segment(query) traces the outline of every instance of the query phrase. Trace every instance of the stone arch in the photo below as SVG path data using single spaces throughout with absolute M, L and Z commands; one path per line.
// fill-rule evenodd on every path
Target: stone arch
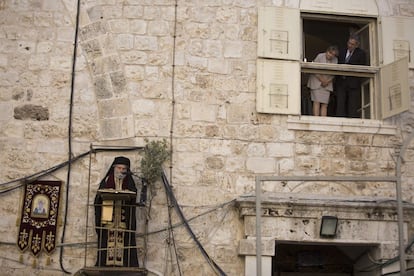
M 354 189 L 352 189 L 353 185 L 351 186 L 346 183 L 342 183 L 334 182 L 336 183 L 324 182 L 317 182 L 319 183 L 311 182 L 301 182 L 291 188 L 293 193 L 307 194 L 324 195 L 322 194 L 338 196 L 343 195 L 354 195 L 356 194 Z
M 110 27 L 103 8 L 99 5 L 84 7 L 85 13 L 82 17 L 84 21 L 87 19 L 88 23 L 80 26 L 79 35 L 79 44 L 88 66 L 95 95 L 98 114 L 98 122 L 100 134 L 103 140 L 111 140 L 129 138 L 135 136 L 134 125 L 131 103 L 127 89 L 127 80 L 124 66 L 115 42 L 117 36 L 112 31 Z M 110 16 L 115 17 L 116 13 Z

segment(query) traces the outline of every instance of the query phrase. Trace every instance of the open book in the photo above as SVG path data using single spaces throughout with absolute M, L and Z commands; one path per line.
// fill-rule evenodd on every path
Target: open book
M 136 194 L 136 192 L 128 190 L 116 190 L 112 188 L 107 188 L 103 189 L 98 189 L 98 191 L 96 192 L 103 193 L 119 193 L 123 194 L 121 193 L 128 194 Z
M 112 200 L 123 200 L 135 198 L 137 193 L 133 191 L 127 190 L 117 190 L 110 188 L 112 189 L 98 189 L 97 194 L 98 192 L 105 201 L 105 199 Z

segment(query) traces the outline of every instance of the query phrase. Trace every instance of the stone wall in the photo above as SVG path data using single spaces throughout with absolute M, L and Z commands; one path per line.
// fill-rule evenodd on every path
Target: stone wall
M 239 255 L 239 242 L 245 236 L 243 222 L 232 202 L 239 197 L 254 192 L 256 175 L 394 175 L 396 170 L 396 153 L 414 125 L 411 111 L 386 121 L 393 127 L 390 133 L 374 131 L 366 132 L 320 131 L 294 130 L 286 115 L 257 114 L 255 104 L 256 88 L 257 7 L 269 5 L 298 7 L 300 1 L 213 1 L 129 0 L 81 1 L 77 54 L 73 56 L 77 8 L 76 1 L 65 0 L 22 1 L 0 0 L 0 150 L 2 194 L 0 208 L 3 218 L 0 222 L 0 265 L 6 275 L 65 275 L 61 267 L 73 274 L 84 266 L 93 266 L 96 254 L 92 244 L 85 249 L 84 243 L 96 241 L 93 224 L 92 202 L 98 184 L 115 156 L 124 155 L 132 159 L 132 170 L 139 174 L 140 150 L 123 150 L 119 147 L 137 147 L 145 145 L 145 139 L 167 139 L 172 147 L 172 159 L 165 167 L 176 197 L 194 232 L 208 253 L 228 275 L 244 275 L 244 258 Z M 141 224 L 139 234 L 150 232 L 147 240 L 139 236 L 141 260 L 152 273 L 164 275 L 215 275 L 213 270 L 181 224 L 179 218 L 168 203 L 162 183 L 158 181 L 151 189 L 151 209 L 140 211 L 140 221 L 144 222 L 148 211 L 148 228 Z M 73 157 L 92 151 L 72 164 L 69 181 L 67 166 L 40 177 L 64 182 L 59 237 L 65 232 L 64 240 L 58 242 L 58 249 L 50 257 L 43 254 L 38 258 L 19 252 L 15 245 L 23 192 L 21 185 L 27 177 L 67 161 L 69 148 Z M 265 190 L 271 192 L 395 197 L 395 187 L 382 183 L 334 184 L 320 185 L 293 182 L 281 185 L 267 182 Z M 414 6 L 409 0 L 377 1 L 380 15 L 414 16 Z M 411 168 L 414 162 L 413 146 L 409 144 L 402 169 L 404 199 L 412 203 L 414 192 L 410 184 L 414 178 Z M 169 220 L 178 225 L 171 234 L 167 231 Z M 414 76 L 410 70 L 410 86 L 412 91 Z M 409 225 L 409 235 L 414 233 L 413 225 Z

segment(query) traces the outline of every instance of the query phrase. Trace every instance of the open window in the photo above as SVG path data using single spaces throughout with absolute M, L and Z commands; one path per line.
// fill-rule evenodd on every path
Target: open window
M 303 43 L 302 52 L 304 62 L 313 62 L 314 58 L 320 53 L 325 51 L 331 45 L 335 45 L 339 48 L 343 48 L 347 41 L 350 34 L 355 34 L 359 36 L 360 40 L 360 47 L 366 54 L 366 65 L 370 67 L 364 69 L 365 73 L 373 70 L 371 66 L 376 66 L 378 63 L 376 47 L 375 43 L 376 39 L 376 23 L 375 19 L 369 17 L 357 18 L 348 16 L 330 15 L 310 13 L 301 13 L 303 31 L 302 36 Z M 356 76 L 360 77 L 361 102 L 361 106 L 358 112 L 358 116 L 365 119 L 370 118 L 375 118 L 375 109 L 371 107 L 371 92 L 373 85 L 370 84 L 374 81 L 376 71 L 369 74 L 365 74 L 357 73 L 355 70 L 361 71 L 360 68 L 351 68 L 347 65 L 343 69 L 339 63 L 336 67 L 341 70 L 340 75 L 334 73 L 338 77 L 342 77 Z M 306 85 L 308 77 L 316 72 L 304 63 L 301 73 L 303 82 L 301 86 L 301 95 L 306 98 L 302 100 L 305 103 L 310 100 L 310 92 Z M 328 116 L 336 116 L 336 96 L 335 92 L 331 94 L 328 112 Z M 313 115 L 308 111 L 302 110 L 301 115 Z M 348 73 L 341 74 L 348 71 Z
M 303 41 L 303 45 L 302 49 L 303 53 L 303 60 L 310 62 L 315 58 L 318 53 L 324 52 L 327 47 L 331 45 L 335 45 L 339 47 L 344 47 L 350 34 L 353 33 L 358 35 L 360 39 L 360 48 L 365 51 L 367 59 L 367 65 L 378 66 L 377 57 L 377 45 L 375 45 L 376 37 L 376 20 L 372 18 L 357 18 L 348 16 L 330 15 L 319 14 L 301 13 L 303 32 L 302 37 Z
M 393 49 L 398 65 L 390 65 L 392 69 L 386 69 L 382 64 L 382 52 L 383 48 L 378 29 L 379 23 L 377 17 L 371 16 L 355 16 L 323 13 L 320 8 L 318 12 L 281 7 L 265 7 L 259 8 L 258 31 L 257 91 L 257 112 L 280 114 L 311 115 L 310 109 L 306 107 L 308 94 L 306 84 L 308 76 L 315 73 L 339 76 L 352 76 L 361 78 L 361 105 L 358 111 L 361 119 L 383 119 L 409 109 L 409 101 L 408 78 L 408 64 L 410 51 L 403 52 L 399 50 L 408 43 L 397 43 L 404 40 L 399 37 L 395 38 L 399 51 Z M 329 45 L 345 46 L 350 33 L 358 34 L 361 40 L 360 47 L 366 52 L 367 60 L 366 65 L 326 64 L 312 62 L 318 53 L 324 52 Z M 382 70 L 398 70 L 394 75 L 394 79 L 387 78 L 388 74 L 383 74 Z M 328 115 L 334 116 L 335 111 L 333 103 L 328 110 Z M 394 98 L 394 104 L 390 104 L 390 98 Z M 403 59 L 404 55 L 408 55 L 408 59 Z M 392 28 L 383 28 L 385 31 Z M 383 101 L 388 100 L 388 105 Z

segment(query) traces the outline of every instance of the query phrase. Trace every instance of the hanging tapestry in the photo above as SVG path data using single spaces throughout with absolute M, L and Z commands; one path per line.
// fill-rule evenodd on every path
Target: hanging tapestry
M 55 249 L 56 239 L 56 231 L 58 218 L 59 202 L 61 186 L 61 181 L 36 181 L 25 185 L 25 190 L 23 206 L 21 216 L 21 220 L 17 244 L 21 251 L 23 252 L 29 249 L 36 257 L 43 249 L 48 255 Z

